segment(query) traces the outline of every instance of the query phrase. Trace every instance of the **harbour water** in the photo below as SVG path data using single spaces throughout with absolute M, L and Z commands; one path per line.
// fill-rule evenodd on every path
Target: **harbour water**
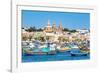
M 58 53 L 51 55 L 22 55 L 22 61 L 23 63 L 28 62 L 40 62 L 53 61 L 67 61 L 70 60 L 68 61 L 73 60 L 89 60 L 90 58 L 90 54 L 88 54 L 85 56 L 73 56 L 69 53 L 71 52 L 58 52 Z

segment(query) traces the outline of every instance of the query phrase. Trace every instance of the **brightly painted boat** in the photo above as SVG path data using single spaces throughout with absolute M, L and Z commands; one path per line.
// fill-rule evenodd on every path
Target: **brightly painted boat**
M 38 54 L 36 55 L 49 54 L 56 54 L 55 48 L 53 44 L 52 46 L 48 47 L 44 46 L 37 47 L 39 48 L 34 47 L 33 49 L 31 48 L 27 50 L 25 50 L 25 53 L 28 55 L 34 55 Z
M 72 57 L 73 56 L 87 56 L 89 54 L 87 52 L 83 52 L 78 49 L 72 49 L 70 52 Z
M 62 47 L 60 46 L 57 47 L 58 52 L 65 52 L 70 50 L 72 48 L 68 45 L 66 45 Z
M 59 52 L 65 52 L 70 50 L 70 48 L 68 47 L 61 47 L 63 48 L 59 49 Z
M 27 55 L 38 55 L 47 54 L 47 52 L 44 52 L 38 49 L 33 49 L 35 50 L 26 50 L 25 53 Z

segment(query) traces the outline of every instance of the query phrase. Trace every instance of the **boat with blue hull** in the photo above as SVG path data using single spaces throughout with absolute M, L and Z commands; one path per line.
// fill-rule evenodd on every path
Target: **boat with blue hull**
M 71 49 L 70 52 L 71 56 L 86 56 L 90 53 L 86 52 L 82 52 L 81 50 L 77 49 Z

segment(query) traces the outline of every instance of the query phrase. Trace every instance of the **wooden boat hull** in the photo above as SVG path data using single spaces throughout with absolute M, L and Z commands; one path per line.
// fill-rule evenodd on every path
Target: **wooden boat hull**
M 87 53 L 80 53 L 82 52 L 78 53 L 71 52 L 71 56 L 87 56 L 89 54 Z
M 46 52 L 37 52 L 27 53 L 27 52 L 24 54 L 29 55 L 46 55 L 48 53 Z

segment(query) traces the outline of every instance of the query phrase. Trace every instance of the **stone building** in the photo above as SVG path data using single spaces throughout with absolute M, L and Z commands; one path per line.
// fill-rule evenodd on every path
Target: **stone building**
M 48 20 L 47 26 L 45 26 L 43 31 L 47 33 L 62 33 L 63 32 L 63 28 L 61 23 L 57 28 L 56 23 L 53 23 L 51 26 L 49 21 Z

